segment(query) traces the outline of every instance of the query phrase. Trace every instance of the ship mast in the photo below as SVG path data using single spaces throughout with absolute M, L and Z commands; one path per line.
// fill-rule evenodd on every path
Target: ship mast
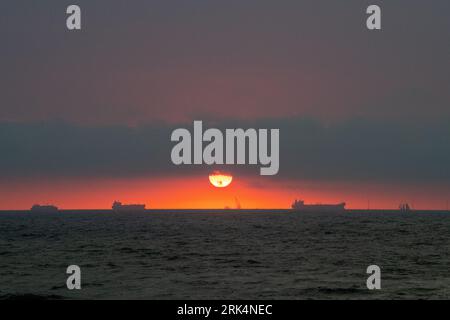
M 237 209 L 241 209 L 241 205 L 237 197 L 235 197 L 236 210 Z

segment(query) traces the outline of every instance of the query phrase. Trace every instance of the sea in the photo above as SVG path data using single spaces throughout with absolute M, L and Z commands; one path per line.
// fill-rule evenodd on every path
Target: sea
M 153 210 L 142 213 L 113 213 L 109 211 L 64 211 L 52 214 L 23 212 L 0 212 L 0 299 L 259 299 L 263 300 L 280 299 L 298 300 L 305 299 L 450 299 L 450 214 L 446 212 L 350 211 L 344 213 L 294 213 L 286 210 L 232 211 L 189 211 Z M 68 276 L 66 272 L 69 265 L 78 265 L 81 271 L 81 290 L 68 290 L 66 284 Z M 366 269 L 373 264 L 380 268 L 381 290 L 369 290 L 366 283 L 369 276 Z

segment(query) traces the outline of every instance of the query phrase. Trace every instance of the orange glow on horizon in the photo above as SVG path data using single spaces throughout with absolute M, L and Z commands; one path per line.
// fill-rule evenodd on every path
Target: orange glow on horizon
M 447 197 L 450 190 L 443 187 L 439 188 L 422 186 L 416 188 L 409 186 L 377 185 L 346 183 L 270 181 L 264 177 L 241 177 L 225 188 L 215 188 L 202 176 L 158 178 L 120 179 L 67 179 L 40 181 L 16 181 L 0 184 L 0 210 L 27 210 L 34 204 L 53 204 L 63 209 L 110 209 L 113 201 L 118 200 L 124 203 L 143 203 L 150 209 L 222 209 L 226 207 L 235 208 L 237 199 L 243 209 L 288 209 L 294 199 L 303 199 L 307 203 L 335 203 L 346 202 L 349 209 L 366 209 L 370 205 L 371 209 L 384 208 L 397 210 L 399 202 L 407 202 L 415 209 L 434 209 L 445 210 Z

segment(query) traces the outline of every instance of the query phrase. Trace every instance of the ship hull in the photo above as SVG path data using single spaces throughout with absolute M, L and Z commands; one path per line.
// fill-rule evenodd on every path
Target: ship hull
M 305 204 L 303 200 L 295 200 L 293 204 L 292 205 L 292 210 L 296 212 L 317 212 L 328 213 L 326 212 L 334 213 L 338 213 L 345 212 L 345 207 L 346 203 L 344 202 L 336 204 Z
M 146 208 L 145 204 L 122 204 L 121 202 L 117 201 L 115 201 L 112 206 L 112 208 L 113 212 L 118 213 L 128 213 L 143 212 L 147 209 Z
M 30 211 L 32 213 L 58 213 L 59 211 L 57 207 L 51 206 L 33 206 Z
M 343 205 L 303 205 L 305 206 L 291 208 L 293 209 L 291 210 L 295 212 L 299 212 L 324 213 L 341 213 L 345 212 L 345 206 Z

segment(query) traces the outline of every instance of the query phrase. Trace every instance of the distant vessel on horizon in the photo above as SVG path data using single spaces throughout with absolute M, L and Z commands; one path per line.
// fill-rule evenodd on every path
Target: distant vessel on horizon
M 42 205 L 36 204 L 31 207 L 30 211 L 34 213 L 58 213 L 59 211 L 58 207 L 57 207 L 53 205 Z
M 408 203 L 401 203 L 399 206 L 399 210 L 402 212 L 406 213 L 411 212 L 412 209 L 411 208 Z
M 122 203 L 118 201 L 114 201 L 113 205 L 112 206 L 112 210 L 115 212 L 121 212 L 119 213 L 128 212 L 142 212 L 146 210 L 146 205 L 144 204 L 122 204 Z
M 230 210 L 234 209 L 239 210 L 241 209 L 241 205 L 237 197 L 234 198 L 235 200 L 236 207 L 234 208 L 229 207 L 231 206 L 225 206 L 225 208 L 223 209 Z
M 292 209 L 297 212 L 336 212 L 338 213 L 345 212 L 345 207 L 346 203 L 344 202 L 337 204 L 305 204 L 303 200 L 295 200 L 291 206 Z

